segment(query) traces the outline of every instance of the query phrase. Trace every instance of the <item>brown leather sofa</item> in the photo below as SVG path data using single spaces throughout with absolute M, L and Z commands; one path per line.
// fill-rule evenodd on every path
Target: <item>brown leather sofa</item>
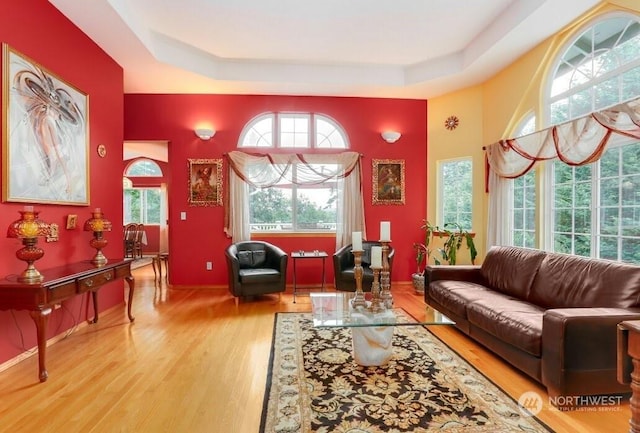
M 429 266 L 425 272 L 425 301 L 455 321 L 457 328 L 495 353 L 546 387 L 552 402 L 572 401 L 563 397 L 587 395 L 629 393 L 629 386 L 618 383 L 616 376 L 616 325 L 625 320 L 640 319 L 640 267 L 623 263 L 517 247 L 492 247 L 481 266 Z
M 286 287 L 286 275 L 288 256 L 283 250 L 276 246 L 263 241 L 244 241 L 229 245 L 225 252 L 228 272 L 228 284 L 229 290 L 234 297 L 237 306 L 240 297 L 277 293 L 281 296 Z
M 354 256 L 352 252 L 352 245 L 350 244 L 341 248 L 333 254 L 334 276 L 334 282 L 336 290 L 355 292 L 356 288 L 354 269 Z M 363 276 L 362 287 L 363 291 L 370 291 L 373 281 L 373 272 L 370 268 L 371 260 L 371 246 L 381 246 L 381 243 L 377 241 L 363 241 L 363 253 L 361 257 L 361 264 L 363 268 Z M 388 253 L 389 273 L 391 278 L 394 254 L 394 249 L 390 245 Z

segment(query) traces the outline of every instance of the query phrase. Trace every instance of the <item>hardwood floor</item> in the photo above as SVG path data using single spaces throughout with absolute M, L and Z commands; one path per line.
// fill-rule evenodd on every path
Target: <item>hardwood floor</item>
M 281 304 L 274 295 L 243 302 L 236 308 L 232 297 L 222 290 L 155 287 L 151 265 L 135 270 L 136 290 L 133 308 L 136 321 L 130 325 L 124 308 L 115 308 L 101 314 L 99 324 L 84 326 L 48 348 L 49 381 L 41 384 L 37 378 L 37 356 L 33 356 L 0 373 L 0 432 L 135 432 L 244 433 L 257 432 L 259 428 L 275 311 L 310 311 L 309 299 L 299 296 L 293 305 L 291 293 L 283 295 Z M 517 398 L 526 391 L 535 391 L 547 399 L 543 389 L 450 327 L 432 327 L 433 332 L 509 394 Z M 629 406 L 626 402 L 612 411 L 559 412 L 546 406 L 538 417 L 557 432 L 628 432 Z M 416 317 L 423 313 L 424 303 L 422 296 L 414 294 L 410 286 L 393 287 L 395 303 Z

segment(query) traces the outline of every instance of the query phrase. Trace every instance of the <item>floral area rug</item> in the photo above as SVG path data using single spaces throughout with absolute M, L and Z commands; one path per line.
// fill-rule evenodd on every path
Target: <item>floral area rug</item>
M 535 418 L 520 410 L 518 404 L 422 326 L 398 326 L 394 328 L 393 346 L 394 356 L 386 365 L 378 367 L 364 367 L 355 363 L 352 356 L 351 330 L 347 328 L 313 328 L 311 313 L 276 313 L 272 348 L 260 432 L 265 433 L 315 432 L 319 433 L 436 432 L 547 432 L 551 430 Z M 400 310 L 401 322 L 407 314 Z

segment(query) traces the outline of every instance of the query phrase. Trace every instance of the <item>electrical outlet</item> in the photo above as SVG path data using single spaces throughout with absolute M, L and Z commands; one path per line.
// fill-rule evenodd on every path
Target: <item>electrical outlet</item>
M 206 269 L 208 270 L 212 270 L 212 262 L 206 262 Z
M 185 220 L 187 219 L 187 215 L 186 212 L 182 211 L 184 212 L 180 212 L 180 218 L 181 220 Z

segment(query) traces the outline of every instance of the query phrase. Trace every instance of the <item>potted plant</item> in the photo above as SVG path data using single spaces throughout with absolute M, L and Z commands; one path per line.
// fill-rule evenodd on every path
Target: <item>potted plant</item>
M 457 223 L 446 223 L 444 232 L 445 230 L 446 239 L 442 248 L 439 249 L 442 259 L 450 265 L 455 265 L 457 261 L 457 253 L 464 243 L 469 250 L 472 264 L 475 264 L 475 259 L 477 256 L 477 250 L 475 246 L 472 234 L 465 230 Z M 451 230 L 446 227 L 454 227 L 456 230 Z
M 415 253 L 416 267 L 416 272 L 412 274 L 412 279 L 413 285 L 417 293 L 424 293 L 424 269 L 428 265 L 432 255 L 432 243 L 434 236 L 445 239 L 441 247 L 437 249 L 442 260 L 434 255 L 433 260 L 434 264 L 441 265 L 443 261 L 450 265 L 455 265 L 457 262 L 457 252 L 464 244 L 469 250 L 472 264 L 477 256 L 477 250 L 475 246 L 472 234 L 465 230 L 457 223 L 446 223 L 442 228 L 432 225 L 428 220 L 423 220 L 423 224 L 420 228 L 424 231 L 424 241 L 421 243 L 414 243 L 413 246 Z
M 412 274 L 412 280 L 414 288 L 417 293 L 424 293 L 424 281 L 423 274 L 425 266 L 428 264 L 431 256 L 431 242 L 435 233 L 440 233 L 437 227 L 430 224 L 428 220 L 423 220 L 423 224 L 420 228 L 424 231 L 424 241 L 421 243 L 415 242 L 413 246 L 415 252 L 416 272 Z

